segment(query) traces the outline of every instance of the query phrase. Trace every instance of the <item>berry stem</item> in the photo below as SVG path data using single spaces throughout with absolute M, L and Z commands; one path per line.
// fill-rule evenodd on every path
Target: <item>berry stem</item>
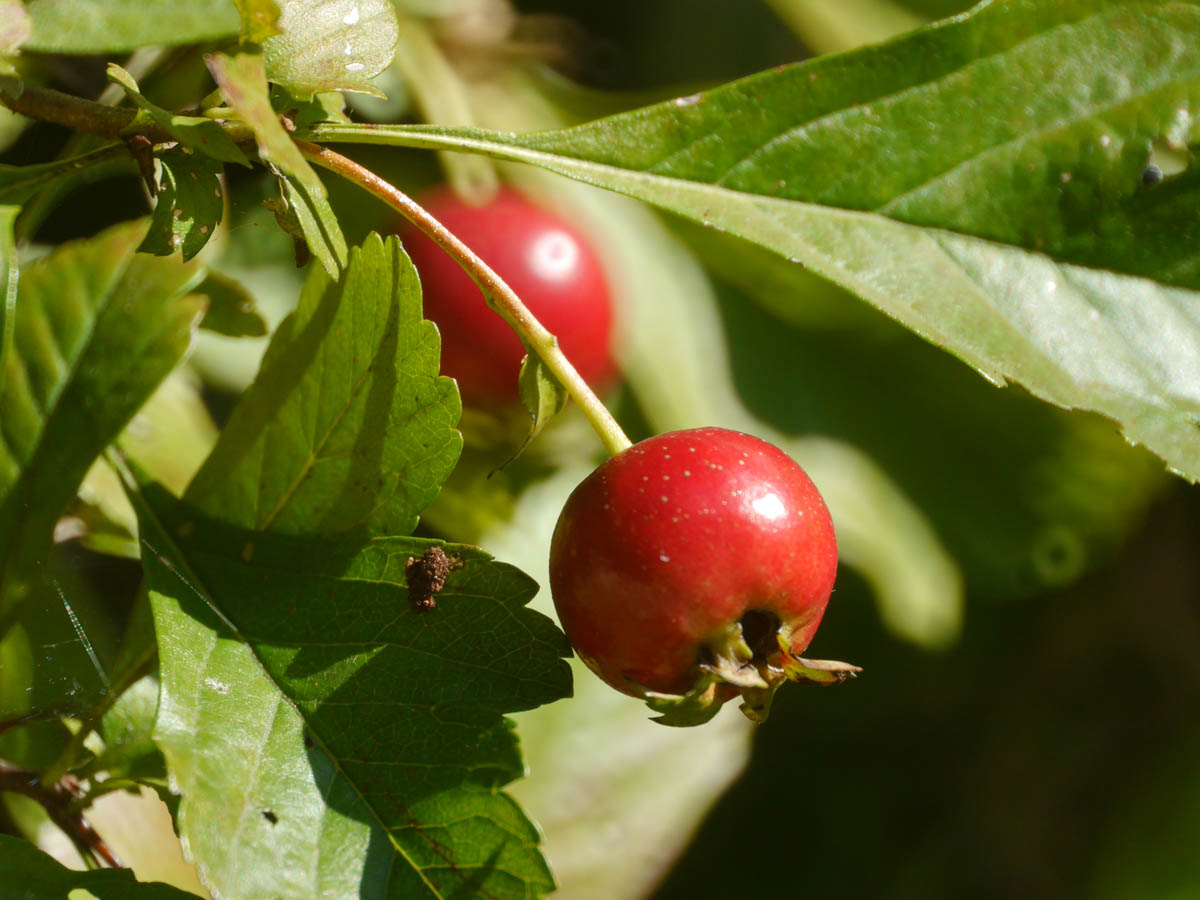
M 296 140 L 297 146 L 309 160 L 353 182 L 381 200 L 417 227 L 456 261 L 477 284 L 489 306 L 509 324 L 555 376 L 579 406 L 612 457 L 631 447 L 631 442 L 615 419 L 559 348 L 557 339 L 534 316 L 511 288 L 481 259 L 466 245 L 408 196 L 367 168 L 336 152 L 312 143 Z

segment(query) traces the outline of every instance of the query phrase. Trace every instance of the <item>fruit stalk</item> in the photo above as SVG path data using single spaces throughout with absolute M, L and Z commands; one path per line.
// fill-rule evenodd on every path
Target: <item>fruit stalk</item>
M 554 335 L 543 326 L 508 285 L 475 253 L 411 198 L 367 168 L 336 152 L 312 143 L 297 140 L 296 145 L 309 160 L 352 181 L 381 200 L 418 228 L 455 260 L 478 285 L 488 305 L 509 324 L 555 376 L 579 406 L 612 457 L 631 446 L 631 442 L 612 415 L 562 352 Z

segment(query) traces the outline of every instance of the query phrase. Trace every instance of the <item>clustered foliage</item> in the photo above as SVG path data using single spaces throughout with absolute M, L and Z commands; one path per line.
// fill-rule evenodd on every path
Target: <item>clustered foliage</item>
M 0 897 L 14 883 L 47 897 L 83 887 L 102 899 L 185 896 L 161 880 L 221 897 L 536 897 L 590 882 L 611 897 L 644 895 L 749 752 L 744 723 L 730 712 L 700 729 L 644 739 L 645 708 L 600 686 L 575 660 L 544 595 L 550 530 L 571 489 L 600 461 L 592 426 L 612 452 L 621 430 L 568 366 L 552 335 L 513 314 L 518 301 L 462 248 L 453 249 L 529 351 L 518 385 L 528 415 L 498 417 L 464 407 L 454 381 L 440 374 L 439 331 L 423 316 L 420 278 L 395 232 L 398 212 L 429 228 L 408 199 L 441 178 L 473 202 L 515 190 L 578 222 L 604 263 L 616 301 L 618 387 L 605 396 L 634 437 L 712 424 L 765 437 L 803 465 L 830 507 L 842 560 L 867 580 L 889 632 L 925 649 L 951 645 L 962 629 L 963 585 L 1008 598 L 1075 581 L 1121 544 L 1169 472 L 1200 479 L 1200 171 L 1200 5 L 1189 2 L 999 0 L 878 44 L 822 55 L 653 104 L 579 88 L 549 67 L 558 45 L 538 46 L 508 6 L 384 0 L 0 0 L 0 470 Z M 124 800 L 145 841 L 118 852 L 98 822 Z M 88 871 L 72 872 L 33 846 L 46 827 L 66 835 Z M 597 863 L 569 835 L 577 821 L 620 842 Z M 152 825 L 136 790 L 155 790 L 170 807 L 170 825 Z M 154 833 L 196 869 L 156 870 Z M 447 560 L 419 599 L 411 589 L 414 563 Z M 1001 462 L 983 479 L 969 446 L 978 434 Z M 586 784 L 599 812 L 563 810 Z M 471 13 L 487 9 L 494 27 L 473 31 Z M 132 862 L 146 884 L 104 867 Z

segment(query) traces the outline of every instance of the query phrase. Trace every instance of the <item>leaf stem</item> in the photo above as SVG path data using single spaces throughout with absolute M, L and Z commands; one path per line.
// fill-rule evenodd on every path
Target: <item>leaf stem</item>
M 405 217 L 452 257 L 479 286 L 489 306 L 507 321 L 561 383 L 579 406 L 610 454 L 614 456 L 631 446 L 631 442 L 615 419 L 562 352 L 555 337 L 533 315 L 512 289 L 474 252 L 411 198 L 367 168 L 336 152 L 309 142 L 297 140 L 296 145 L 309 160 L 359 185 Z

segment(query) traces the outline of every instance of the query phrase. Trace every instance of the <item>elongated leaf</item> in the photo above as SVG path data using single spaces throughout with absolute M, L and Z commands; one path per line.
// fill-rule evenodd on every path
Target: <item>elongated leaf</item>
M 19 205 L 43 187 L 60 182 L 91 180 L 117 169 L 132 169 L 132 161 L 126 148 L 120 144 L 101 148 L 62 160 L 25 166 L 0 165 L 0 202 Z
M 340 283 L 331 282 L 319 268 L 310 273 L 296 312 L 278 328 L 255 383 L 246 391 L 222 433 L 220 441 L 188 490 L 187 498 L 208 513 L 247 528 L 299 534 L 337 534 L 364 528 L 378 534 L 405 534 L 413 529 L 417 512 L 430 502 L 453 467 L 462 443 L 455 426 L 461 409 L 452 380 L 438 377 L 439 347 L 436 329 L 421 318 L 417 276 L 396 238 L 371 237 L 351 254 L 352 265 Z
M 519 392 L 522 403 L 532 418 L 529 439 L 535 438 L 551 418 L 561 412 L 568 400 L 568 395 L 564 387 L 535 354 L 528 352 L 519 373 Z
M 6 359 L 0 414 L 0 555 L 11 590 L 6 605 L 21 595 L 20 584 L 50 544 L 54 522 L 68 503 L 90 465 L 180 359 L 200 317 L 203 300 L 185 293 L 200 280 L 198 268 L 134 253 L 146 229 L 143 222 L 115 226 L 93 239 L 66 244 L 24 269 L 18 293 L 13 350 Z
M 81 872 L 70 870 L 30 843 L 7 835 L 0 835 L 0 900 L 61 900 L 73 891 L 86 891 L 99 900 L 194 900 L 194 895 L 160 882 L 139 883 L 129 869 L 110 869 Z
M 1009 378 L 1061 407 L 1093 409 L 1118 420 L 1130 441 L 1144 443 L 1191 481 L 1200 476 L 1200 301 L 1195 293 L 1171 285 L 1198 286 L 1199 178 L 1194 166 L 1149 188 L 1140 177 L 1155 146 L 1180 147 L 1196 139 L 1200 93 L 1200 57 L 1184 51 L 1200 42 L 1200 7 L 1187 3 L 1128 3 L 1081 0 L 1070 3 L 996 3 L 887 45 L 771 72 L 708 92 L 568 130 L 527 135 L 429 129 L 323 125 L 313 131 L 325 138 L 464 149 L 529 163 L 645 200 L 761 245 L 852 290 L 930 341 L 958 355 L 998 384 Z
M 0 372 L 5 371 L 6 361 L 11 352 L 14 339 L 13 335 L 19 277 L 19 264 L 13 228 L 20 207 L 4 205 L 0 207 L 0 305 Z M 0 382 L 0 402 L 2 402 L 3 388 Z
M 160 159 L 161 167 L 156 204 L 149 231 L 140 249 L 144 252 L 168 256 L 180 250 L 184 261 L 190 260 L 204 247 L 221 221 L 224 207 L 220 179 L 222 165 L 213 159 L 175 148 L 163 153 Z
M 227 101 L 237 110 L 254 132 L 260 156 L 284 173 L 289 201 L 295 208 L 309 247 L 331 277 L 336 278 L 346 263 L 347 247 L 337 219 L 329 205 L 324 186 L 283 127 L 270 102 L 262 56 L 242 53 L 237 55 L 213 54 L 205 58 L 208 66 Z
M 283 86 L 296 98 L 306 99 L 319 92 L 349 90 L 380 97 L 384 96 L 371 80 L 391 64 L 398 35 L 398 25 L 394 8 L 389 0 L 281 0 L 278 24 L 280 33 L 264 41 L 263 49 L 268 79 Z
M 32 33 L 24 48 L 44 52 L 90 54 L 130 51 L 146 45 L 174 46 L 234 36 L 238 33 L 239 16 L 232 0 L 80 0 L 33 0 L 28 5 L 32 26 Z

